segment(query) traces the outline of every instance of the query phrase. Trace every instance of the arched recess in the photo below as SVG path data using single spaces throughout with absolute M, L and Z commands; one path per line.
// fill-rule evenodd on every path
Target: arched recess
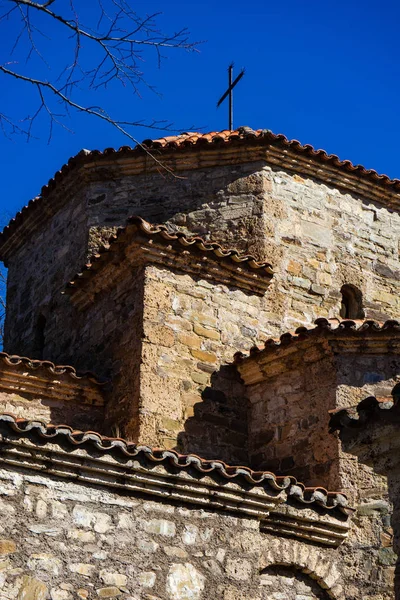
M 330 600 L 328 593 L 318 583 L 302 570 L 295 566 L 272 565 L 264 570 L 261 574 L 260 580 L 261 600 L 280 600 L 283 598 L 286 600 L 296 600 L 299 598 L 307 598 L 307 600 Z
M 341 318 L 346 319 L 363 319 L 365 315 L 365 312 L 363 308 L 363 301 L 362 292 L 355 286 L 351 284 L 346 284 L 341 287 L 342 301 L 341 305 L 340 314 Z
M 343 584 L 343 575 L 339 570 L 335 560 L 328 549 L 327 550 L 308 544 L 285 538 L 276 538 L 272 539 L 269 537 L 263 540 L 262 558 L 261 561 L 262 568 L 260 572 L 261 579 L 270 567 L 283 567 L 291 569 L 307 575 L 310 579 L 315 581 L 324 592 L 327 599 L 340 600 L 345 600 L 345 596 Z M 260 584 L 260 588 L 265 587 Z

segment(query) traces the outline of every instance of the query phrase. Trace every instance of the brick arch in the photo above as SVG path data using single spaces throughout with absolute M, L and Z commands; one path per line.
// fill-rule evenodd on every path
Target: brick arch
M 343 587 L 340 582 L 342 581 L 342 574 L 337 567 L 336 560 L 329 555 L 330 551 L 292 540 L 280 538 L 266 541 L 265 548 L 262 552 L 260 563 L 260 575 L 270 566 L 280 566 L 289 567 L 299 571 L 308 576 L 319 584 L 322 589 L 326 591 L 327 595 L 334 600 L 345 600 L 345 596 Z

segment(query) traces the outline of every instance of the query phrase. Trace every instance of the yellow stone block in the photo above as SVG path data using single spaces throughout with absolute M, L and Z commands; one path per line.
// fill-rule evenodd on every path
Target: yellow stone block
M 217 362 L 217 356 L 213 353 L 195 349 L 192 349 L 191 352 L 194 357 L 202 361 L 207 362 L 213 363 Z
M 15 542 L 11 540 L 1 539 L 0 542 L 0 555 L 7 555 L 15 552 L 16 550 L 16 546 Z
M 189 347 L 194 348 L 200 348 L 201 344 L 201 339 L 196 335 L 191 335 L 183 333 L 178 334 L 178 341 Z
M 47 586 L 42 582 L 32 577 L 27 576 L 23 576 L 22 580 L 22 584 L 20 588 L 18 593 L 17 600 L 46 600 L 48 593 Z
M 209 329 L 205 327 L 204 327 L 198 323 L 194 323 L 194 332 L 200 336 L 210 338 L 208 339 L 219 340 L 220 338 L 220 332 L 214 329 Z

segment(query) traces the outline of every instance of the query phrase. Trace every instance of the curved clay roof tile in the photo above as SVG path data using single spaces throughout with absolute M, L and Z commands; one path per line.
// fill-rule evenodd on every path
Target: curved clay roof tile
M 230 480 L 235 479 L 239 481 L 244 480 L 249 484 L 255 486 L 262 486 L 267 493 L 269 487 L 273 493 L 286 492 L 289 498 L 294 497 L 296 501 L 306 505 L 316 504 L 326 509 L 333 509 L 337 508 L 347 515 L 351 510 L 348 506 L 346 495 L 336 492 L 330 492 L 320 487 L 307 487 L 291 476 L 277 476 L 268 471 L 254 471 L 248 467 L 229 465 L 220 460 L 205 459 L 193 454 L 184 455 L 174 451 L 134 444 L 120 438 L 104 437 L 97 432 L 87 431 L 75 431 L 67 425 L 60 425 L 46 424 L 38 420 L 25 420 L 8 413 L 0 414 L 0 424 L 9 428 L 14 432 L 22 436 L 32 433 L 38 435 L 43 441 L 52 440 L 60 436 L 74 447 L 91 444 L 103 452 L 116 452 L 130 458 L 142 455 L 150 462 L 155 462 L 161 464 L 169 464 L 179 469 L 193 468 L 203 475 L 217 472 L 221 477 Z

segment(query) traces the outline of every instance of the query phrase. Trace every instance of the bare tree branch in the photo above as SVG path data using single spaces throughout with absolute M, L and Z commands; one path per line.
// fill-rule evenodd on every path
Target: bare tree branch
M 33 116 L 28 118 L 29 124 L 27 134 L 28 140 L 31 136 L 31 131 L 33 123 L 43 110 L 49 115 L 50 123 L 49 140 L 51 140 L 54 123 L 64 126 L 56 117 L 62 117 L 63 115 L 54 113 L 54 111 L 50 110 L 46 102 L 44 94 L 44 90 L 48 90 L 58 97 L 67 105 L 79 111 L 98 118 L 107 122 L 113 126 L 133 142 L 141 147 L 156 163 L 162 170 L 166 170 L 172 174 L 172 171 L 165 165 L 141 143 L 131 135 L 125 127 L 127 125 L 141 125 L 141 122 L 127 122 L 117 121 L 113 119 L 100 107 L 84 107 L 74 102 L 60 90 L 48 82 L 44 82 L 18 74 L 9 69 L 0 65 L 0 71 L 6 74 L 36 86 L 40 99 L 40 104 Z M 159 130 L 161 129 L 165 130 L 169 128 L 169 124 L 165 125 L 161 122 L 154 121 L 154 122 L 145 124 L 146 127 Z
M 128 0 L 97 0 L 99 16 L 93 19 L 93 23 L 85 23 L 81 16 L 84 12 L 84 0 L 77 0 L 77 11 L 73 0 L 61 4 L 62 11 L 56 10 L 57 0 L 38 2 L 31 0 L 0 0 L 0 28 L 12 24 L 17 32 L 9 53 L 14 59 L 0 62 L 0 75 L 34 87 L 38 93 L 38 104 L 19 120 L 3 115 L 0 107 L 0 127 L 9 127 L 10 133 L 23 133 L 29 139 L 32 135 L 35 122 L 40 115 L 47 114 L 51 138 L 54 125 L 64 126 L 70 110 L 90 115 L 108 123 L 133 142 L 138 143 L 131 129 L 139 126 L 176 133 L 171 123 L 165 120 L 121 119 L 111 114 L 102 106 L 88 105 L 77 99 L 86 91 L 94 95 L 97 91 L 115 84 L 129 87 L 139 97 L 143 87 L 155 92 L 154 87 L 148 83 L 142 70 L 148 51 L 154 51 L 158 66 L 164 57 L 162 53 L 177 49 L 196 52 L 198 44 L 189 41 L 189 33 L 186 28 L 166 35 L 157 26 L 158 13 L 140 16 L 131 8 Z M 70 59 L 63 63 L 59 59 L 52 61 L 51 50 L 53 46 L 67 48 Z M 16 55 L 25 51 L 25 65 Z M 91 20 L 94 12 L 92 8 L 88 13 Z

